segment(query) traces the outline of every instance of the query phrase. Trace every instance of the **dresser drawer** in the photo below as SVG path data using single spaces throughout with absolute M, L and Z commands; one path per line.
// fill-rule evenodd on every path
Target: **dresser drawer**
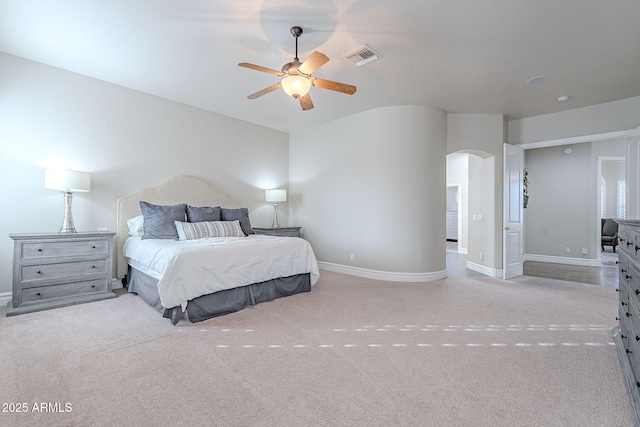
M 77 233 L 20 233 L 8 235 L 14 242 L 13 273 L 13 289 L 11 301 L 7 303 L 6 315 L 11 316 L 116 297 L 112 290 L 113 256 L 113 239 L 115 232 L 79 232 Z
M 22 290 L 22 304 L 34 304 L 57 299 L 71 297 L 76 297 L 80 295 L 85 295 L 93 293 L 105 292 L 108 288 L 107 279 L 97 279 L 94 280 L 78 282 L 26 288 Z
M 640 262 L 640 233 L 633 231 L 627 231 L 627 242 L 625 243 L 627 247 L 627 252 L 630 256 L 633 259 L 637 262 Z
M 107 265 L 108 263 L 106 259 L 100 259 L 96 260 L 67 262 L 48 264 L 22 266 L 20 273 L 20 281 L 25 282 L 36 280 L 57 279 L 78 276 L 82 276 L 94 274 L 100 274 L 104 275 L 107 271 Z
M 107 239 L 92 239 L 90 240 L 78 240 L 58 242 L 43 241 L 25 242 L 21 245 L 21 249 L 19 255 L 22 260 L 46 258 L 89 255 L 93 255 L 97 254 L 104 255 L 108 254 L 109 246 Z
M 628 296 L 629 300 L 634 300 L 637 307 L 640 307 L 640 270 L 632 263 L 628 263 L 628 273 L 625 273 L 626 283 L 626 288 L 628 292 Z
M 621 302 L 628 303 L 629 299 L 629 295 L 628 286 L 625 284 L 620 283 L 622 284 L 619 284 L 619 301 Z
M 620 308 L 619 311 L 619 324 L 621 336 L 622 339 L 626 350 L 627 347 L 628 349 L 628 339 L 630 334 L 626 313 L 628 312 L 622 308 Z
M 640 339 L 636 339 L 636 337 L 640 338 L 640 311 L 638 308 L 636 302 L 630 301 L 628 309 L 628 314 L 626 317 L 626 321 L 628 329 L 629 335 L 629 341 L 640 341 Z

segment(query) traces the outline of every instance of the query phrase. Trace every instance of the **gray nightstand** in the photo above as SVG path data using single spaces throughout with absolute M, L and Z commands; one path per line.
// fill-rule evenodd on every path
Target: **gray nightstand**
M 82 232 L 65 234 L 57 233 L 44 233 L 12 234 L 8 235 L 14 240 L 13 286 L 12 300 L 7 305 L 6 315 L 9 316 L 116 297 L 112 291 L 113 261 L 113 232 Z
M 301 227 L 253 227 L 254 232 L 257 234 L 278 236 L 293 237 L 300 237 L 300 231 Z

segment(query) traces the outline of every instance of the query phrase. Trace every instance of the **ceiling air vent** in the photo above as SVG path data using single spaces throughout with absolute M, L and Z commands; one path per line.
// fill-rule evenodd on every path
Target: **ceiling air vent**
M 341 56 L 344 57 L 343 58 L 357 66 L 361 66 L 365 64 L 375 60 L 381 57 L 381 55 L 366 45 L 364 45 Z

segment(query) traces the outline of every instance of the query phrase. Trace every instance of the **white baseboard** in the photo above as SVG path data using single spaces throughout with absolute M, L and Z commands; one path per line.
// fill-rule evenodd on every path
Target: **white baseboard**
M 580 266 L 596 267 L 600 267 L 601 265 L 600 261 L 596 259 L 587 259 L 566 257 L 554 256 L 543 255 L 529 254 L 525 254 L 523 258 L 524 261 L 546 262 L 551 263 Z
M 485 266 L 471 262 L 467 261 L 466 268 L 471 270 L 485 275 L 491 277 L 503 277 L 503 269 L 496 269 Z
M 373 270 L 325 262 L 318 262 L 320 269 L 349 275 L 377 280 L 407 282 L 423 282 L 439 280 L 447 277 L 446 270 L 435 272 L 414 273 L 402 272 L 392 272 Z
M 12 293 L 10 292 L 3 292 L 5 293 L 0 293 L 0 305 L 5 305 L 10 301 L 12 300 Z

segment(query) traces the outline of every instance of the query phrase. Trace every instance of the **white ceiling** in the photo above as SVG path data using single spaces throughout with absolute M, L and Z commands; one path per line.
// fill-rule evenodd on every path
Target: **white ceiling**
M 0 51 L 229 116 L 287 132 L 381 106 L 411 104 L 432 106 L 452 113 L 503 114 L 509 119 L 527 117 L 597 104 L 640 95 L 640 0 L 201 0 L 0 0 Z M 314 76 L 356 85 L 357 93 L 351 96 L 318 88 L 311 89 L 315 109 L 301 112 L 298 102 L 279 90 L 252 101 L 245 96 L 278 82 L 276 76 L 236 66 L 242 61 L 277 69 L 294 58 L 295 40 L 288 30 L 294 25 L 302 26 L 305 32 L 299 40 L 299 56 L 302 61 L 315 49 L 332 58 Z M 382 54 L 382 58 L 359 68 L 340 56 L 365 44 Z M 547 82 L 530 86 L 525 81 L 536 76 L 547 76 Z M 558 103 L 558 96 L 570 95 L 568 102 Z

